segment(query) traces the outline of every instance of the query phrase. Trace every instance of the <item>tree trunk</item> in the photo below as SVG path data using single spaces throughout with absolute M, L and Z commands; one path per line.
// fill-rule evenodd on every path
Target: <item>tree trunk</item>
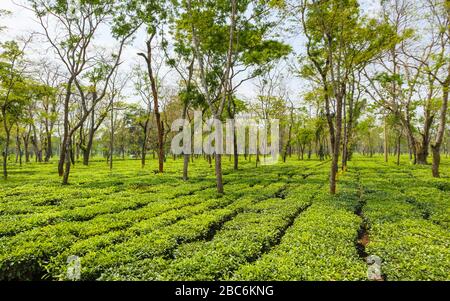
M 187 181 L 188 179 L 188 168 L 190 159 L 190 155 L 188 154 L 184 154 L 183 152 L 183 181 Z M 188 108 L 188 104 L 186 102 L 183 107 L 182 119 L 185 120 L 186 120 Z M 190 77 L 192 76 L 193 64 L 192 62 L 190 69 Z M 188 83 L 188 87 L 190 84 L 191 83 Z M 192 132 L 189 134 L 192 135 Z
M 418 147 L 417 153 L 417 157 L 416 164 L 422 165 L 426 165 L 428 164 L 427 160 L 428 156 L 428 145 L 426 146 L 422 144 Z
M 75 157 L 75 153 L 74 151 L 75 145 L 72 141 L 71 143 L 70 150 L 70 154 L 71 164 L 74 165 L 75 165 L 76 162 Z M 72 137 L 70 140 L 73 141 Z
M 52 147 L 52 136 L 50 132 L 47 132 L 47 137 L 46 141 L 47 145 L 46 149 L 45 162 L 49 162 L 52 156 L 53 156 Z
M 16 159 L 16 164 L 18 161 L 21 167 L 22 165 L 22 154 L 21 141 L 18 127 L 17 126 L 16 143 L 17 148 Z
M 8 130 L 6 123 L 5 121 L 5 126 L 6 134 L 4 147 L 3 154 L 3 176 L 5 180 L 8 178 L 7 164 L 9 153 L 10 135 L 10 130 Z
M 443 84 L 443 103 L 441 108 L 440 117 L 440 122 L 436 139 L 435 143 L 431 145 L 433 157 L 433 161 L 432 170 L 433 177 L 438 178 L 440 177 L 440 173 L 439 169 L 441 160 L 440 151 L 441 146 L 444 138 L 446 126 L 446 119 L 448 112 L 448 100 L 449 96 L 450 76 L 450 65 L 449 63 L 448 71 L 448 75 L 446 80 Z M 448 11 L 450 15 L 450 6 L 447 7 Z
M 348 130 L 344 130 L 344 140 L 342 154 L 342 165 L 341 167 L 342 171 L 346 171 L 347 169 L 347 164 L 348 148 L 347 131 Z
M 29 144 L 29 133 L 28 133 L 23 136 L 24 149 L 25 157 L 25 162 L 28 163 L 30 162 Z
M 412 161 L 413 159 L 413 149 L 411 145 L 411 143 L 409 139 L 409 138 L 407 139 L 408 143 L 408 148 L 409 160 Z
M 432 172 L 433 177 L 438 178 L 440 177 L 440 173 L 439 168 L 441 160 L 440 152 L 440 148 L 435 145 L 432 145 L 432 153 L 433 157 Z
M 146 157 L 148 142 L 150 117 L 148 117 L 143 125 L 141 123 L 141 126 L 143 130 L 143 141 L 141 147 L 141 167 L 144 168 L 146 164 Z M 153 159 L 155 158 L 155 154 L 153 150 Z
M 149 76 L 151 87 L 151 91 L 153 99 L 154 111 L 157 127 L 158 156 L 159 168 L 159 173 L 164 173 L 164 126 L 161 120 L 161 117 L 159 109 L 159 98 L 157 84 L 153 69 L 152 62 L 152 47 L 151 43 L 156 34 L 157 33 L 153 33 L 146 43 L 147 49 L 147 54 L 138 54 L 145 58 L 147 65 L 147 71 Z
M 158 133 L 158 155 L 159 169 L 159 173 L 163 173 L 164 171 L 164 155 L 165 157 L 164 150 L 164 126 L 161 120 L 161 117 L 159 112 L 158 107 L 157 101 L 155 101 L 155 113 L 157 125 Z
M 238 170 L 239 168 L 239 158 L 237 142 L 236 131 L 235 126 L 233 126 L 233 132 L 234 130 L 233 139 L 233 148 L 234 166 L 234 170 Z M 234 124 L 234 121 L 233 122 Z
M 63 171 L 63 180 L 62 184 L 64 185 L 68 185 L 68 181 L 70 172 L 71 162 L 71 137 L 68 137 L 65 144 L 63 148 L 64 156 L 64 163 L 65 167 Z
M 89 130 L 88 139 L 87 143 L 83 151 L 83 165 L 88 166 L 91 154 L 93 143 L 94 136 L 95 132 L 95 116 L 94 109 L 91 113 L 91 122 Z
M 147 139 L 147 135 L 145 132 L 145 138 L 143 144 L 142 142 L 141 153 L 141 167 L 144 168 L 146 164 L 146 149 L 147 145 L 146 141 Z
M 341 133 L 342 127 L 342 103 L 343 95 L 337 95 L 336 100 L 336 127 L 335 132 L 334 145 L 332 145 L 333 150 L 332 155 L 332 162 L 330 180 L 330 192 L 332 195 L 336 194 L 336 184 L 337 180 L 338 166 L 340 150 Z
M 292 117 L 291 119 L 291 123 L 289 127 L 288 133 L 288 137 L 286 145 L 284 151 L 283 158 L 283 162 L 286 163 L 287 156 L 291 145 L 292 131 L 292 127 L 293 123 L 292 122 Z
M 384 119 L 384 160 L 387 164 L 388 160 L 389 162 L 388 158 L 389 154 L 388 153 L 388 132 L 387 121 L 387 117 L 385 114 Z
M 401 132 L 398 136 L 397 141 L 397 165 L 400 165 L 401 149 Z
M 416 149 L 417 155 L 417 164 L 423 165 L 427 165 L 428 164 L 427 160 L 429 153 L 429 148 L 431 140 L 430 133 L 434 117 L 430 114 L 430 110 L 428 107 L 425 112 L 425 114 L 424 131 L 422 135 L 422 139 L 421 143 L 416 143 L 417 151 Z
M 114 98 L 112 98 L 111 103 L 111 117 L 110 121 L 111 129 L 110 139 L 109 156 L 109 167 L 111 171 L 113 168 L 113 162 L 114 144 Z
M 215 157 L 215 169 L 217 188 L 217 192 L 221 194 L 225 193 L 224 192 L 223 182 L 222 175 L 222 162 L 221 164 L 222 155 L 220 154 L 216 154 Z
M 72 86 L 74 79 L 75 78 L 71 77 L 68 82 L 64 103 L 64 116 L 63 123 L 64 129 L 60 152 L 60 156 L 58 166 L 58 172 L 60 177 L 65 175 L 64 165 L 66 161 L 67 148 L 70 148 L 69 142 L 69 131 L 70 133 L 69 124 L 69 104 L 71 96 L 71 92 Z M 67 184 L 68 178 L 68 174 L 66 179 L 63 178 L 63 184 Z M 69 162 L 70 164 L 70 158 L 68 158 Z
M 347 160 L 348 142 L 348 133 L 347 114 L 347 105 L 346 98 L 344 98 L 343 101 L 343 119 L 344 135 L 343 140 L 342 159 L 342 163 L 341 161 L 342 166 L 341 167 L 342 171 L 346 171 L 347 167 L 347 163 L 346 158 Z
M 84 150 L 83 151 L 83 165 L 88 166 L 89 164 L 91 153 L 92 152 L 93 138 L 94 137 L 93 133 L 90 133 L 88 137 L 88 142 Z
M 183 168 L 183 180 L 186 181 L 188 180 L 188 167 L 190 158 L 189 154 L 184 154 L 183 157 L 184 157 Z

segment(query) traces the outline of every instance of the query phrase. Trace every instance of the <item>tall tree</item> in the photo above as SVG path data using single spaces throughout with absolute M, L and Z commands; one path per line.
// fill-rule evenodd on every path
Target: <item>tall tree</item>
M 441 149 L 443 142 L 447 123 L 448 107 L 450 83 L 450 0 L 426 0 L 431 12 L 428 20 L 430 25 L 432 34 L 435 41 L 434 54 L 431 62 L 426 63 L 426 71 L 430 77 L 440 85 L 442 90 L 442 99 L 440 107 L 438 128 L 435 140 L 431 145 L 432 153 L 433 157 L 432 172 L 433 177 L 440 177 L 440 173 L 439 169 L 441 160 Z
M 52 47 L 58 58 L 66 68 L 68 76 L 63 104 L 63 135 L 58 170 L 63 179 L 62 183 L 67 185 L 70 172 L 73 135 L 93 112 L 97 104 L 104 99 L 112 76 L 121 62 L 121 57 L 125 44 L 132 36 L 137 29 L 122 22 L 124 17 L 122 5 L 112 0 L 101 1 L 91 0 L 65 0 L 61 1 L 47 0 L 29 0 L 31 5 L 30 9 L 35 13 L 47 41 Z M 100 27 L 108 24 L 111 28 L 111 35 L 118 40 L 119 45 L 115 52 L 108 57 L 99 56 L 93 50 L 94 38 Z M 82 79 L 88 69 L 99 63 L 101 59 L 102 70 L 106 69 L 101 88 L 96 86 L 94 91 L 89 91 L 90 103 L 88 104 L 88 94 L 83 87 Z M 80 119 L 70 127 L 70 106 L 75 88 L 78 92 L 80 101 Z
M 261 73 L 261 67 L 266 65 L 271 61 L 281 57 L 290 51 L 290 47 L 268 37 L 270 27 L 273 23 L 268 22 L 272 1 L 209 1 L 188 0 L 180 2 L 176 23 L 176 42 L 184 48 L 188 48 L 195 57 L 195 68 L 198 72 L 198 80 L 195 85 L 205 100 L 211 116 L 218 120 L 222 120 L 226 108 L 230 116 L 234 115 L 233 94 L 240 85 L 247 80 L 256 76 Z M 215 155 L 215 169 L 218 192 L 223 193 L 222 168 L 221 164 L 222 154 L 219 150 Z
M 341 144 L 344 102 L 348 95 L 348 87 L 354 71 L 360 69 L 378 55 L 385 50 L 392 36 L 388 26 L 379 23 L 375 20 L 369 19 L 361 14 L 358 2 L 354 0 L 345 0 L 315 1 L 303 0 L 300 5 L 294 4 L 294 11 L 300 13 L 300 23 L 306 39 L 307 57 L 311 64 L 305 66 L 305 74 L 318 74 L 323 91 L 325 111 L 329 128 L 332 152 L 332 160 L 330 174 L 330 194 L 336 194 L 336 181 Z
M 160 37 L 164 36 L 164 28 L 167 21 L 169 1 L 147 0 L 134 0 L 125 2 L 123 7 L 127 15 L 120 20 L 128 27 L 138 29 L 144 27 L 146 35 L 145 46 L 145 51 L 137 53 L 145 60 L 146 70 L 150 85 L 150 93 L 153 104 L 153 113 L 155 117 L 157 132 L 158 160 L 158 169 L 159 173 L 163 173 L 165 156 L 164 145 L 164 123 L 161 118 L 160 98 L 159 89 L 159 80 L 157 72 L 157 67 L 155 61 L 155 45 Z
M 0 99 L 1 119 L 5 136 L 4 147 L 2 152 L 3 160 L 3 178 L 8 179 L 7 163 L 9 154 L 9 150 L 11 138 L 11 130 L 23 116 L 27 99 L 26 97 L 28 89 L 25 71 L 26 70 L 25 57 L 25 50 L 31 38 L 24 42 L 21 47 L 16 41 L 8 41 L 0 44 L 1 49 L 0 58 Z
M 44 142 L 45 156 L 44 161 L 48 163 L 53 156 L 53 148 L 52 144 L 55 126 L 58 120 L 61 96 L 63 88 L 61 84 L 63 80 L 60 70 L 60 66 L 47 62 L 38 64 L 37 77 L 39 81 L 43 84 L 42 89 L 42 94 L 38 101 L 37 106 L 39 121 L 43 124 L 44 132 Z

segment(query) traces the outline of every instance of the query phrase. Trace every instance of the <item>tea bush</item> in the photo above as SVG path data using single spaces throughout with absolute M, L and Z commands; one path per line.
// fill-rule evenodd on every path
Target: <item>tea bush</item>
M 285 163 L 255 168 L 253 162 L 241 160 L 240 170 L 234 172 L 231 161 L 223 158 L 225 195 L 216 194 L 214 171 L 201 157 L 190 164 L 190 179 L 186 182 L 181 179 L 182 160 L 167 160 L 165 174 L 154 174 L 152 166 L 140 170 L 138 161 L 117 161 L 113 172 L 102 162 L 93 161 L 89 167 L 76 165 L 71 176 L 71 185 L 61 186 L 53 163 L 43 165 L 33 164 L 13 167 L 11 179 L 0 184 L 0 280 L 67 280 L 67 257 L 75 255 L 81 259 L 81 280 L 366 280 L 367 267 L 364 256 L 377 254 L 383 261 L 382 270 L 386 280 L 450 280 L 449 227 L 450 216 L 448 159 L 443 161 L 441 179 L 432 179 L 427 166 L 399 166 L 383 162 L 380 157 L 366 158 L 357 155 L 347 171 L 339 174 L 338 195 L 328 195 L 327 182 L 330 162 L 313 160 L 298 161 L 292 158 Z M 367 239 L 362 251 L 358 239 L 364 229 Z

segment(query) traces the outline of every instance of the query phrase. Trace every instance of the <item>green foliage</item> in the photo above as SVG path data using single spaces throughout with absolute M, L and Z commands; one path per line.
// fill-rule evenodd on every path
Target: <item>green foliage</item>
M 448 247 L 450 236 L 448 231 L 449 221 L 448 193 L 435 188 L 429 174 L 425 175 L 419 174 L 420 170 L 399 169 L 392 166 L 383 166 L 383 170 L 371 162 L 354 164 L 361 170 L 360 176 L 365 204 L 363 212 L 368 224 L 370 236 L 370 242 L 366 248 L 367 253 L 379 256 L 383 261 L 383 272 L 387 280 L 430 280 L 447 279 L 450 266 L 450 253 Z
M 0 44 L 0 101 L 1 113 L 0 117 L 3 121 L 3 128 L 6 132 L 11 130 L 12 125 L 24 118 L 26 105 L 31 101 L 31 95 L 38 93 L 41 86 L 37 85 L 33 82 L 24 76 L 24 59 L 25 54 L 23 50 L 16 41 L 7 41 Z
M 0 279 L 67 279 L 67 256 L 76 255 L 82 259 L 82 280 L 365 280 L 367 267 L 355 248 L 358 231 L 363 223 L 367 224 L 370 240 L 365 252 L 380 256 L 383 261 L 383 272 L 388 280 L 444 280 L 450 263 L 448 244 L 449 207 L 447 203 L 448 195 L 443 181 L 418 180 L 409 176 L 422 177 L 422 168 L 412 171 L 390 168 L 378 169 L 379 162 L 375 160 L 351 163 L 350 171 L 340 179 L 340 193 L 333 198 L 326 194 L 327 165 L 316 161 L 303 162 L 303 172 L 299 175 L 298 162 L 289 160 L 285 165 L 267 166 L 264 173 L 251 167 L 251 163 L 243 163 L 242 170 L 232 173 L 225 171 L 225 196 L 216 195 L 214 179 L 209 173 L 206 162 L 196 162 L 192 167 L 192 183 L 183 183 L 176 172 L 182 162 L 178 161 L 168 165 L 168 174 L 155 176 L 146 171 L 137 174 L 129 165 L 138 167 L 139 161 L 115 162 L 118 169 L 114 175 L 97 165 L 88 169 L 79 167 L 75 173 L 73 186 L 60 187 L 57 179 L 48 176 L 52 168 L 42 174 L 42 166 L 30 165 L 26 182 L 11 182 L 0 193 L 0 220 L 1 224 Z M 361 203 L 364 219 L 354 213 Z M 32 185 L 37 179 L 47 184 L 39 187 Z M 91 174 L 91 168 L 95 168 L 97 173 Z M 417 186 L 411 189 L 412 182 Z
M 313 205 L 296 221 L 283 238 L 280 244 L 271 252 L 263 256 L 254 263 L 243 265 L 234 276 L 233 280 L 288 280 L 305 281 L 318 280 L 325 281 L 348 280 L 364 280 L 366 276 L 366 267 L 359 258 L 353 245 L 356 233 L 359 227 L 361 220 L 350 211 L 335 206 L 332 198 L 321 196 L 322 200 L 313 200 Z
M 206 162 L 200 159 L 191 164 L 191 179 L 188 183 L 181 181 L 178 172 L 183 160 L 169 161 L 165 175 L 154 175 L 149 168 L 138 172 L 140 161 L 116 161 L 114 174 L 110 172 L 103 162 L 93 162 L 91 167 L 75 166 L 72 185 L 61 187 L 57 178 L 52 175 L 55 166 L 31 164 L 22 169 L 13 166 L 13 171 L 23 173 L 23 178 L 4 183 L 0 192 L 0 279 L 7 280 L 67 279 L 67 257 L 75 255 L 81 258 L 83 280 L 365 280 L 367 267 L 355 248 L 359 229 L 366 223 L 370 240 L 365 251 L 383 259 L 382 270 L 388 280 L 448 280 L 449 255 L 448 250 L 448 235 L 449 215 L 447 179 L 432 180 L 424 167 L 409 169 L 383 164 L 379 158 L 369 160 L 358 157 L 356 162 L 350 162 L 349 171 L 340 176 L 339 194 L 331 198 L 326 191 L 328 164 L 314 160 L 303 162 L 289 160 L 284 164 L 254 168 L 253 163 L 242 160 L 241 170 L 232 172 L 232 164 L 224 160 L 225 195 L 218 195 L 215 190 L 215 180 Z M 355 214 L 362 207 L 362 217 Z

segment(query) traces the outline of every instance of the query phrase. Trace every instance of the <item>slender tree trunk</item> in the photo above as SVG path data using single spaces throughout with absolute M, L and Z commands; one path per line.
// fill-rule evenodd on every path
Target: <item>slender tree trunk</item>
M 42 162 L 42 147 L 39 146 L 39 144 L 37 132 L 36 127 L 34 123 L 32 123 L 31 126 L 31 132 L 32 130 L 31 138 L 31 142 L 33 146 L 35 157 L 36 155 L 36 162 Z
M 324 86 L 326 116 L 329 127 L 329 131 L 331 147 L 332 155 L 332 160 L 330 168 L 330 177 L 329 186 L 330 192 L 333 196 L 336 192 L 336 181 L 338 169 L 340 134 L 342 123 L 342 100 L 337 94 L 336 101 L 336 128 L 332 116 L 330 109 L 330 101 L 328 93 L 329 89 L 328 85 L 326 84 L 327 80 L 326 76 L 322 74 Z M 339 119 L 339 124 L 337 123 Z
M 344 126 L 344 138 L 342 154 L 342 165 L 341 167 L 342 171 L 346 171 L 347 170 L 347 166 L 348 148 L 348 139 L 347 134 L 348 136 L 347 126 Z
M 189 164 L 190 156 L 189 154 L 184 154 L 183 157 L 184 158 L 183 163 L 183 180 L 186 181 L 188 180 L 188 168 Z
M 335 134 L 334 145 L 332 145 L 333 149 L 332 158 L 332 163 L 330 181 L 330 192 L 332 195 L 336 194 L 336 184 L 337 180 L 338 166 L 340 150 L 341 135 L 342 127 L 342 108 L 343 102 L 342 104 L 343 95 L 338 95 L 336 98 L 336 127 Z
M 184 154 L 183 152 L 183 181 L 187 181 L 188 179 L 188 170 L 190 158 L 190 155 L 188 154 Z M 182 119 L 185 120 L 187 116 L 188 105 L 185 102 L 183 109 Z M 191 63 L 191 69 L 189 70 L 192 70 L 193 63 L 192 65 Z
M 217 192 L 223 194 L 224 192 L 223 182 L 222 175 L 222 164 L 221 159 L 222 161 L 222 155 L 220 154 L 216 154 L 215 157 L 215 170 L 216 176 Z
M 146 157 L 148 144 L 149 132 L 150 116 L 147 116 L 147 118 L 143 124 L 140 124 L 142 128 L 143 132 L 143 141 L 141 147 L 141 167 L 144 168 L 146 164 Z M 153 149 L 153 159 L 155 159 L 155 153 Z
M 149 76 L 151 87 L 151 91 L 153 99 L 154 111 L 157 127 L 158 156 L 159 168 L 159 173 L 164 173 L 164 125 L 162 121 L 161 122 L 161 117 L 159 109 L 159 98 L 157 84 L 153 69 L 152 62 L 152 47 L 151 43 L 156 34 L 154 32 L 146 43 L 147 49 L 147 55 L 139 54 L 145 58 L 147 65 L 147 71 Z
M 5 123 L 6 134 L 4 147 L 3 154 L 3 177 L 6 181 L 7 177 L 8 179 L 7 163 L 8 158 L 9 154 L 10 135 L 10 130 L 7 129 L 6 122 Z
M 438 178 L 440 177 L 440 173 L 439 169 L 441 160 L 440 149 L 444 139 L 446 124 L 446 120 L 448 112 L 448 100 L 449 96 L 450 76 L 450 65 L 449 63 L 448 71 L 448 75 L 446 80 L 443 85 L 443 101 L 440 114 L 440 122 L 436 138 L 435 143 L 431 145 L 433 157 L 432 171 L 433 177 Z M 448 13 L 450 14 L 450 3 L 447 8 Z
M 76 142 L 76 159 L 79 160 L 81 151 L 85 152 L 84 151 L 85 147 L 84 127 L 84 123 L 80 125 L 79 132 L 79 140 L 77 144 Z
M 5 132 L 5 136 L 4 149 L 2 153 L 3 157 L 3 177 L 6 181 L 8 177 L 7 164 L 9 153 L 10 137 L 11 131 L 11 127 L 8 127 L 7 108 L 7 104 L 6 102 L 1 106 L 1 111 L 2 115 L 1 115 L 3 122 L 3 127 Z
M 63 180 L 63 184 L 67 184 L 68 178 L 68 171 L 66 178 L 65 175 L 64 165 L 66 162 L 66 155 L 68 155 L 68 149 L 70 148 L 69 133 L 70 135 L 69 122 L 69 104 L 71 95 L 71 91 L 74 78 L 71 77 L 68 82 L 64 103 L 64 113 L 63 124 L 64 128 L 63 137 L 61 145 L 60 156 L 58 166 L 58 170 L 59 176 L 64 176 Z M 70 158 L 68 158 L 69 164 L 70 166 Z
M 385 114 L 384 119 L 384 161 L 387 163 L 389 160 L 388 147 L 388 132 L 387 121 L 387 117 Z
M 291 145 L 292 131 L 292 127 L 293 123 L 291 118 L 291 123 L 289 127 L 288 133 L 288 137 L 286 145 L 284 151 L 283 158 L 283 162 L 286 163 L 288 151 L 289 151 Z
M 417 164 L 417 149 L 418 149 L 417 145 L 418 143 L 413 133 L 410 118 L 409 110 L 407 107 L 406 112 L 407 110 L 405 119 L 401 118 L 404 127 L 405 127 L 408 138 L 410 145 L 411 151 L 413 156 L 414 164 Z
M 94 109 L 91 113 L 90 128 L 89 127 L 88 139 L 87 143 L 83 151 L 83 165 L 88 166 L 92 149 L 94 136 L 95 132 L 94 134 L 95 128 L 94 130 L 95 124 L 95 114 Z
M 145 130 L 144 136 L 144 140 L 142 144 L 141 151 L 141 167 L 144 168 L 146 164 L 146 152 L 147 144 L 146 142 L 147 138 L 147 134 Z
M 409 135 L 407 136 L 408 148 L 409 160 L 412 161 L 413 159 L 413 147 L 411 141 L 409 137 Z
M 113 163 L 114 145 L 114 98 L 112 98 L 111 103 L 111 117 L 110 121 L 111 129 L 110 139 L 109 156 L 109 167 L 111 171 L 113 168 Z
M 260 160 L 259 149 L 257 149 L 255 162 L 255 166 L 258 167 L 258 165 L 260 162 Z
M 348 132 L 347 113 L 347 102 L 345 97 L 343 100 L 343 122 L 344 132 L 343 141 L 342 158 L 341 167 L 342 171 L 346 171 L 347 169 L 347 162 L 348 142 Z
M 52 147 L 52 137 L 51 132 L 47 130 L 46 133 L 47 138 L 46 139 L 46 145 L 47 143 L 45 158 L 45 162 L 49 162 L 52 156 L 53 156 Z
M 71 139 L 70 154 L 71 164 L 74 165 L 76 164 L 75 155 L 74 148 L 75 150 L 75 143 L 72 141 L 75 140 L 71 138 L 70 141 Z M 71 136 L 72 138 L 72 135 Z
M 17 125 L 16 142 L 17 149 L 16 158 L 16 163 L 19 162 L 19 165 L 22 166 L 22 154 L 21 141 L 18 127 Z
M 26 133 L 24 137 L 23 135 L 24 150 L 25 154 L 25 162 L 28 163 L 30 162 L 29 144 L 29 133 Z
M 239 158 L 237 142 L 236 131 L 235 127 L 233 127 L 234 134 L 233 139 L 233 147 L 234 165 L 234 170 L 238 170 L 239 168 Z
M 71 143 L 71 137 L 69 136 L 66 141 L 66 142 L 63 147 L 64 157 L 64 163 L 65 167 L 63 171 L 63 180 L 62 184 L 64 185 L 68 185 L 68 181 L 70 172 L 71 164 L 71 155 L 72 157 L 71 150 L 72 141 Z
M 35 161 L 38 162 L 42 162 L 42 153 L 38 145 L 38 143 L 36 137 L 33 135 L 31 138 L 31 143 L 32 143 L 35 156 Z

